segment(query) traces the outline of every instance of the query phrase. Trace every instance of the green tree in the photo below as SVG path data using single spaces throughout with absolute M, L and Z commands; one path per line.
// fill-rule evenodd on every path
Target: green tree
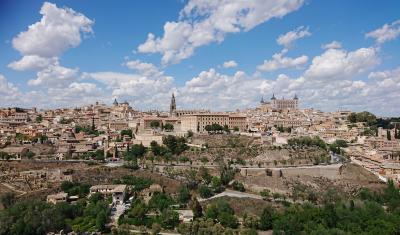
M 146 205 L 142 200 L 138 199 L 137 199 L 132 206 L 131 210 L 128 213 L 128 217 L 133 218 L 134 218 L 135 222 L 135 225 L 145 225 L 145 222 L 146 214 L 148 211 L 148 209 Z
M 173 131 L 174 130 L 174 126 L 170 123 L 166 123 L 163 127 L 165 131 Z
M 121 136 L 127 135 L 132 138 L 133 137 L 133 133 L 131 129 L 125 129 L 127 130 L 122 130 L 121 132 Z
M 232 214 L 226 212 L 222 212 L 218 217 L 218 221 L 225 227 L 233 228 L 237 228 L 239 224 L 238 223 L 238 219 Z
M 97 214 L 96 219 L 96 228 L 101 231 L 104 230 L 107 220 L 107 216 L 105 212 L 104 211 L 100 211 L 100 212 L 101 213 Z
M 181 185 L 178 190 L 178 201 L 181 203 L 187 203 L 189 201 L 191 197 L 190 192 L 187 186 L 188 185 Z
M 348 117 L 348 121 L 350 121 L 352 123 L 356 123 L 357 121 L 357 117 L 356 113 L 351 113 Z
M 233 210 L 227 202 L 223 200 L 217 200 L 216 202 L 209 204 L 209 205 L 206 210 L 205 215 L 206 218 L 209 218 L 214 220 L 218 220 L 224 227 L 237 228 L 238 226 L 238 221 L 236 217 L 234 216 L 234 212 Z
M 391 139 L 391 134 L 390 130 L 387 130 L 387 140 L 391 140 L 392 138 Z
M 131 161 L 135 159 L 135 158 L 139 158 L 143 157 L 146 152 L 146 148 L 144 147 L 142 143 L 138 144 L 136 144 L 132 145 L 132 146 L 129 150 L 129 151 L 124 152 L 124 160 L 129 161 Z
M 274 209 L 270 206 L 263 209 L 260 219 L 259 228 L 259 229 L 264 230 L 268 230 L 272 229 L 274 217 L 276 213 Z
M 186 139 L 183 137 L 177 137 L 170 135 L 163 137 L 163 144 L 168 148 L 169 152 L 170 152 L 177 155 L 181 154 L 184 151 L 188 149 L 188 147 L 186 143 Z
M 238 191 L 243 192 L 245 191 L 245 187 L 244 187 L 243 183 L 236 181 L 235 180 L 232 184 L 233 189 Z
M 243 217 L 243 225 L 247 228 L 257 229 L 259 226 L 260 219 L 257 216 L 244 214 Z
M 222 183 L 220 178 L 216 176 L 213 176 L 211 182 L 211 186 L 215 193 L 219 193 L 223 191 L 224 190 L 222 186 Z
M 152 179 L 144 177 L 134 176 L 130 175 L 126 175 L 121 178 L 121 182 L 122 184 L 126 184 L 132 186 L 133 191 L 138 192 L 150 187 L 154 182 Z
M 179 162 L 185 163 L 190 161 L 190 159 L 186 156 L 180 156 L 179 158 Z
M 176 227 L 179 223 L 179 214 L 176 212 L 172 210 L 166 209 L 167 210 L 163 210 L 163 211 L 160 217 L 161 217 L 161 224 L 163 228 L 168 229 L 172 229 Z
M 200 185 L 198 189 L 198 191 L 201 197 L 204 198 L 208 198 L 212 196 L 213 194 L 213 193 L 209 187 L 205 185 Z
M 264 198 L 268 198 L 272 195 L 271 194 L 270 190 L 266 189 L 264 189 L 264 190 L 260 192 L 260 195 Z
M 164 193 L 159 192 L 155 192 L 157 193 L 154 193 L 148 204 L 150 208 L 155 209 L 161 212 L 162 211 L 167 208 L 174 203 L 174 201 L 171 197 Z
M 156 129 L 160 127 L 160 123 L 161 122 L 157 121 L 154 120 L 150 122 L 150 127 L 154 129 Z
M 29 151 L 24 154 L 26 158 L 31 159 L 36 155 L 34 152 Z
M 203 209 L 201 205 L 195 196 L 190 203 L 189 206 L 193 212 L 194 218 L 199 218 L 203 216 Z
M 43 121 L 43 117 L 40 113 L 36 118 L 36 120 L 35 118 L 36 123 L 41 123 Z

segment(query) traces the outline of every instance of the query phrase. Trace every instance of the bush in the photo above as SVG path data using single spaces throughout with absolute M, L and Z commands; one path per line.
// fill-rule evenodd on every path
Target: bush
M 163 137 L 163 143 L 168 149 L 170 153 L 178 155 L 180 154 L 184 151 L 188 149 L 188 147 L 186 144 L 186 139 L 183 137 L 176 137 L 171 135 L 167 135 L 169 136 Z
M 243 192 L 245 191 L 245 187 L 244 186 L 241 182 L 235 181 L 234 181 L 232 185 L 233 189 L 237 191 Z
M 226 201 L 221 200 L 217 200 L 216 202 L 210 204 L 207 208 L 205 214 L 206 218 L 208 218 L 219 221 L 223 226 L 233 228 L 237 228 L 238 226 L 238 221 L 236 217 L 234 215 L 234 211 Z
M 276 213 L 276 211 L 271 207 L 267 207 L 265 208 L 264 208 L 260 218 L 259 229 L 263 230 L 265 230 L 263 231 L 272 229 L 274 217 Z
M 132 138 L 133 137 L 133 133 L 131 129 L 125 129 L 127 130 L 122 130 L 121 132 L 121 136 L 127 135 Z
M 163 193 L 158 192 L 154 193 L 148 204 L 150 208 L 160 211 L 160 212 L 169 207 L 169 206 L 174 204 L 174 200 L 171 197 L 164 193 Z
M 289 139 L 288 141 L 288 145 L 291 146 L 298 146 L 302 147 L 306 146 L 311 147 L 319 147 L 323 149 L 326 149 L 326 143 L 321 139 L 317 136 L 312 137 L 304 136 L 305 137 L 293 138 Z
M 124 184 L 131 185 L 134 191 L 138 192 L 149 187 L 155 182 L 152 179 L 143 177 L 139 177 L 128 175 L 121 177 L 121 183 Z
M 204 198 L 208 198 L 212 196 L 213 196 L 213 194 L 212 190 L 208 187 L 204 185 L 200 185 L 198 189 L 198 191 L 201 197 Z
M 187 203 L 190 199 L 191 198 L 190 191 L 186 185 L 181 185 L 178 190 L 178 201 L 182 203 Z

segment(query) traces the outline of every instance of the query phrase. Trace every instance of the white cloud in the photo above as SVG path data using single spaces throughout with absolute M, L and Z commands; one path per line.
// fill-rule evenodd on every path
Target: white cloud
M 125 65 L 129 68 L 138 72 L 146 76 L 160 76 L 163 74 L 156 66 L 151 63 L 148 63 L 142 62 L 139 60 L 131 60 L 133 61 L 129 61 L 125 62 Z
M 397 103 L 400 97 L 400 68 L 394 70 L 371 72 L 367 81 L 357 78 L 365 74 L 380 62 L 375 48 L 361 48 L 353 51 L 347 51 L 343 49 L 330 49 L 312 59 L 312 63 L 302 76 L 295 78 L 291 78 L 284 74 L 280 74 L 274 79 L 267 79 L 260 74 L 248 75 L 240 70 L 233 75 L 227 75 L 212 69 L 204 71 L 186 82 L 184 86 L 177 88 L 177 103 L 185 107 L 196 108 L 210 108 L 214 110 L 234 110 L 238 108 L 247 108 L 256 105 L 263 94 L 265 98 L 271 96 L 273 92 L 279 97 L 291 98 L 297 93 L 303 107 L 312 107 L 328 111 L 340 109 L 348 109 L 356 111 L 369 110 L 379 114 L 398 115 L 400 109 Z
M 58 88 L 50 88 L 48 93 L 56 103 L 62 102 L 63 103 L 70 103 L 72 99 L 73 100 L 76 100 L 72 103 L 78 103 L 80 102 L 76 102 L 83 99 L 87 99 L 95 97 L 96 98 L 102 98 L 98 96 L 100 95 L 102 91 L 95 85 L 97 84 L 89 83 L 73 82 L 66 87 Z
M 199 75 L 186 82 L 184 87 L 178 88 L 177 99 L 179 103 L 187 107 L 196 108 L 210 108 L 214 110 L 232 110 L 236 108 L 241 108 L 251 106 L 256 98 L 258 100 L 261 94 L 271 89 L 271 85 L 266 80 L 258 78 L 250 77 L 240 70 L 231 76 L 219 73 L 212 69 L 210 70 L 201 72 Z
M 18 103 L 20 98 L 21 94 L 18 88 L 13 84 L 7 81 L 7 80 L 1 73 L 0 75 L 0 97 L 1 97 L 0 101 L 0 105 L 11 106 L 12 106 L 11 103 Z
M 303 4 L 303 0 L 283 0 L 279 1 L 267 0 L 232 1 L 228 0 L 216 1 L 206 0 L 190 0 L 180 13 L 180 20 L 176 22 L 166 22 L 164 26 L 164 35 L 156 38 L 154 34 L 148 34 L 147 40 L 137 48 L 140 53 L 162 53 L 162 64 L 177 63 L 193 55 L 195 48 L 209 44 L 213 42 L 222 42 L 227 33 L 236 33 L 242 31 L 248 31 L 256 26 L 273 18 L 280 18 L 291 12 L 300 8 Z
M 93 79 L 101 83 L 106 85 L 107 89 L 112 95 L 112 97 L 116 97 L 119 99 L 124 99 L 129 100 L 133 103 L 134 107 L 147 108 L 145 109 L 154 108 L 162 108 L 166 110 L 168 103 L 164 101 L 169 100 L 170 95 L 174 89 L 173 84 L 174 80 L 173 77 L 162 75 L 155 77 L 149 77 L 139 74 L 135 74 L 111 72 L 107 72 L 88 73 L 84 74 L 84 79 Z
M 28 81 L 28 85 L 39 86 L 45 88 L 55 88 L 66 87 L 73 82 L 79 77 L 79 71 L 77 68 L 73 69 L 61 66 L 59 60 L 59 56 L 69 48 L 77 47 L 81 42 L 81 34 L 89 33 L 93 33 L 92 28 L 93 21 L 82 14 L 75 11 L 69 8 L 59 8 L 54 4 L 46 2 L 42 5 L 40 12 L 42 16 L 41 20 L 29 26 L 27 31 L 19 33 L 13 40 L 13 47 L 21 53 L 23 57 L 18 61 L 11 62 L 8 66 L 13 69 L 22 71 L 27 70 L 37 71 L 37 77 Z
M 301 26 L 296 29 L 292 31 L 290 31 L 285 34 L 279 36 L 277 40 L 277 42 L 278 44 L 283 46 L 286 48 L 290 48 L 295 41 L 297 40 L 311 35 L 307 27 Z
M 37 86 L 41 85 L 45 85 L 47 87 L 64 87 L 72 82 L 78 78 L 79 74 L 79 70 L 77 69 L 72 69 L 61 66 L 57 63 L 50 65 L 46 68 L 37 72 L 37 78 L 28 81 L 28 85 Z
M 7 66 L 15 70 L 23 71 L 28 70 L 39 70 L 47 67 L 51 65 L 56 63 L 59 59 L 55 57 L 48 58 L 42 57 L 35 55 L 29 55 L 21 57 L 21 60 L 12 62 Z
M 375 39 L 378 44 L 380 44 L 384 43 L 388 41 L 391 41 L 397 38 L 400 34 L 400 20 L 397 20 L 390 24 L 385 24 L 380 28 L 370 32 L 365 35 L 367 38 L 371 38 Z
M 258 66 L 257 67 L 258 70 L 263 71 L 272 71 L 285 68 L 300 68 L 307 63 L 308 59 L 309 58 L 305 55 L 300 56 L 295 58 L 286 57 L 285 58 L 283 53 L 277 53 L 273 55 L 271 60 L 264 60 L 264 63 Z
M 45 93 L 41 91 L 32 91 L 28 92 L 23 95 L 24 99 L 23 106 L 26 107 L 40 107 L 49 108 L 70 107 L 70 108 L 79 106 L 84 105 L 92 104 L 97 101 L 105 102 L 111 100 L 111 96 L 106 95 L 102 89 L 98 88 L 95 84 L 91 83 L 86 83 L 74 82 L 65 87 L 49 88 Z
M 339 49 L 343 46 L 342 45 L 340 42 L 336 41 L 333 41 L 327 44 L 322 45 L 321 48 L 324 49 Z
M 233 68 L 238 66 L 237 62 L 233 60 L 229 60 L 231 61 L 226 61 L 223 63 L 223 67 L 226 68 Z
M 28 30 L 20 33 L 17 37 L 12 40 L 13 47 L 24 55 L 36 55 L 42 57 L 51 57 L 58 56 L 66 50 L 70 48 L 78 46 L 81 42 L 81 32 L 86 33 L 92 33 L 92 27 L 93 21 L 89 19 L 81 13 L 78 13 L 69 8 L 59 8 L 54 4 L 45 2 L 40 11 L 42 17 L 40 21 L 29 26 Z
M 69 8 L 59 8 L 54 4 L 46 2 L 42 6 L 40 13 L 42 17 L 39 21 L 29 26 L 27 30 L 18 34 L 12 41 L 13 47 L 21 53 L 22 57 L 19 61 L 12 62 L 7 66 L 13 69 L 21 71 L 30 70 L 36 71 L 36 78 L 28 80 L 28 85 L 33 86 L 37 89 L 24 93 L 19 93 L 20 99 L 24 101 L 19 104 L 26 106 L 36 106 L 53 107 L 63 105 L 69 106 L 95 101 L 95 99 L 102 99 L 103 94 L 99 88 L 93 83 L 82 83 L 78 82 L 81 75 L 78 68 L 68 68 L 61 65 L 58 58 L 67 50 L 78 46 L 82 40 L 82 35 L 93 34 L 92 26 L 94 22 L 82 14 L 75 11 Z M 9 86 L 10 92 L 14 86 Z
M 305 73 L 305 76 L 310 79 L 327 80 L 337 79 L 338 80 L 348 79 L 361 73 L 371 69 L 378 64 L 380 61 L 378 57 L 376 49 L 371 47 L 369 48 L 361 48 L 355 51 L 350 52 L 340 49 L 329 49 L 319 56 L 313 57 L 312 63 L 308 69 Z

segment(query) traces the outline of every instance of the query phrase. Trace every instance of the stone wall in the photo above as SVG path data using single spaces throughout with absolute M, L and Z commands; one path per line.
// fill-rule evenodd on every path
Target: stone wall
M 309 166 L 296 167 L 278 168 L 241 168 L 239 173 L 243 176 L 260 176 L 281 177 L 288 177 L 288 178 L 300 176 L 323 177 L 333 180 L 337 179 L 340 175 L 340 170 L 341 164 L 337 164 L 333 165 Z

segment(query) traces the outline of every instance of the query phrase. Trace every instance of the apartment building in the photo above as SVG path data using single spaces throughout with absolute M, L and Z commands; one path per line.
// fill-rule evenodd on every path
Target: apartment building
M 238 114 L 220 113 L 197 113 L 199 114 L 187 115 L 183 115 L 181 118 L 181 131 L 187 131 L 191 130 L 191 131 L 199 133 L 206 132 L 205 127 L 209 125 L 216 124 L 223 126 L 227 125 L 230 129 L 234 129 L 236 126 L 241 131 L 247 130 L 247 120 L 245 115 Z

